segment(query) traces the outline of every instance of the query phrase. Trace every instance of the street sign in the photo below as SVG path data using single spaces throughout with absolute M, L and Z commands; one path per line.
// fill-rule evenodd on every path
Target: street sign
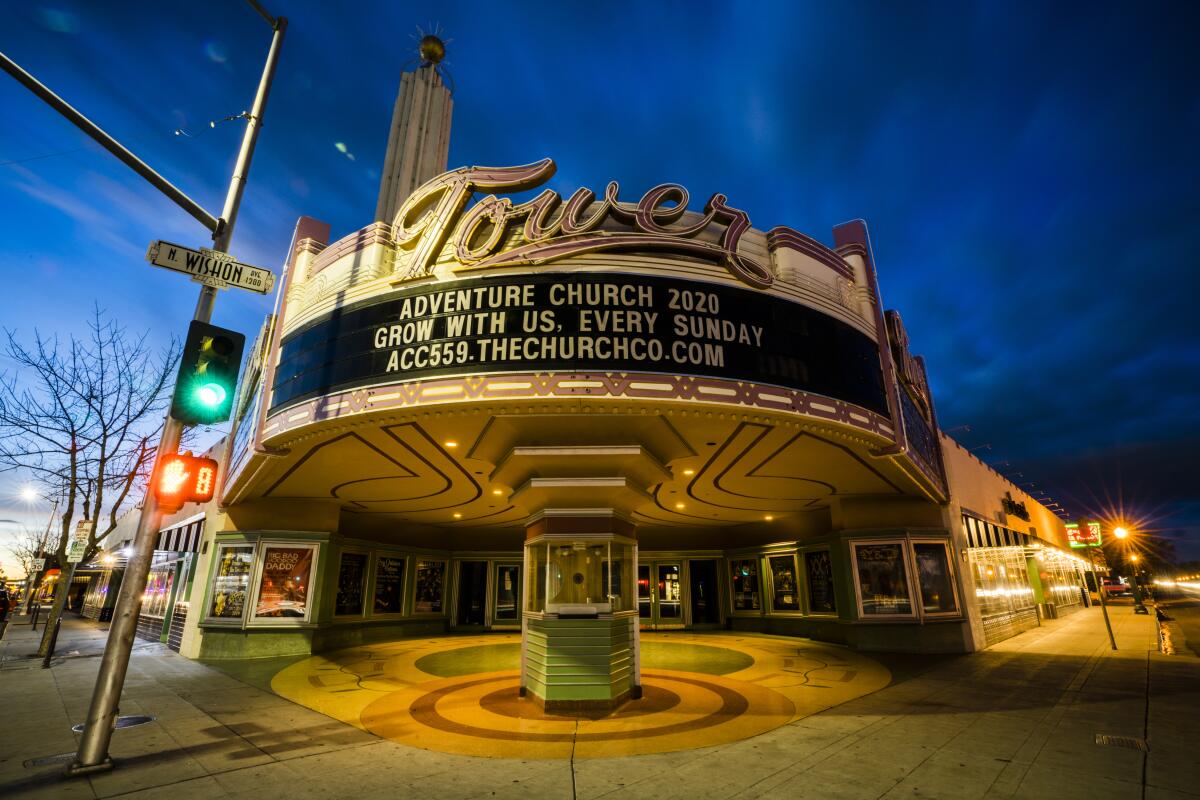
M 146 258 L 152 265 L 191 275 L 196 281 L 218 288 L 234 287 L 265 294 L 273 290 L 275 275 L 266 269 L 237 262 L 232 256 L 206 248 L 197 250 L 161 240 L 150 243 Z
M 67 552 L 67 561 L 70 563 L 77 563 L 81 561 L 86 550 L 89 539 L 95 528 L 95 520 L 78 520 L 75 531 Z
M 73 539 L 71 542 L 67 552 L 66 559 L 68 563 L 77 563 L 82 560 L 87 544 L 87 540 Z
M 42 572 L 45 568 L 46 562 L 46 558 L 31 559 L 31 565 L 30 572 Z

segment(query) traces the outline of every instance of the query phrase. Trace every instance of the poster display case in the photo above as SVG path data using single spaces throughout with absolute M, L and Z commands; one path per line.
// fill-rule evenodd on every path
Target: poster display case
M 364 609 L 364 596 L 368 559 L 368 554 L 359 552 L 342 552 L 339 561 L 334 608 L 334 616 L 357 617 L 362 616 Z
M 732 576 L 732 604 L 734 612 L 758 612 L 761 608 L 761 600 L 757 558 L 731 559 L 730 564 Z
M 287 620 L 308 621 L 312 610 L 312 596 L 311 587 L 318 548 L 316 544 L 264 543 L 262 551 L 253 619 L 255 623 L 265 620 Z
M 830 551 L 826 549 L 809 551 L 804 553 L 805 572 L 807 580 L 808 613 L 814 615 L 828 614 L 833 615 L 837 613 L 837 607 L 834 584 L 833 569 Z
M 255 539 L 248 536 L 235 540 L 216 543 L 203 621 L 204 625 L 247 627 L 292 626 L 310 624 L 314 618 L 315 597 L 314 590 L 318 575 L 318 558 L 321 547 L 319 542 L 278 539 Z
M 854 557 L 856 584 L 860 614 L 864 617 L 884 617 L 913 616 L 914 612 L 906 565 L 904 541 L 874 541 L 852 543 Z
M 404 585 L 406 561 L 404 557 L 383 554 L 376 556 L 372 599 L 372 616 L 403 614 Z
M 214 576 L 211 582 L 210 597 L 206 607 L 206 619 L 241 623 L 245 613 L 256 546 L 252 544 L 236 543 L 222 543 L 217 545 Z
M 416 561 L 415 579 L 414 579 L 415 591 L 413 609 L 413 614 L 442 614 L 444 610 L 446 564 L 444 560 L 423 560 Z
M 767 556 L 771 579 L 771 610 L 775 612 L 797 612 L 801 610 L 799 590 L 797 581 L 796 560 L 793 554 Z
M 958 614 L 958 602 L 950 562 L 948 544 L 943 541 L 915 541 L 912 543 L 918 587 L 920 591 L 923 614 L 927 616 L 941 614 Z

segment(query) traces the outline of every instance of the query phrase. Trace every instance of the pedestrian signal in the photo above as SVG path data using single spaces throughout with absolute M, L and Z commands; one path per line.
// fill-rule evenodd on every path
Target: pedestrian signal
M 171 416 L 183 424 L 210 424 L 228 420 L 231 414 L 245 340 L 244 334 L 192 320 L 189 327 L 171 406 Z
M 215 491 L 218 465 L 215 460 L 186 454 L 169 454 L 163 458 L 157 468 L 154 480 L 154 492 L 156 500 L 162 509 L 168 512 L 177 510 L 184 504 L 189 502 L 204 503 L 212 499 Z

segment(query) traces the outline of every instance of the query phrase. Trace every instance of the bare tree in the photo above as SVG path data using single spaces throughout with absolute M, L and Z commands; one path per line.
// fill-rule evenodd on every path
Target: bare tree
M 41 557 L 48 547 L 50 542 L 52 521 L 45 529 L 33 529 L 23 525 L 21 531 L 16 534 L 16 542 L 10 546 L 9 550 L 21 566 L 28 579 L 32 582 L 34 573 L 34 560 Z
M 135 337 L 96 308 L 86 338 L 71 336 L 66 345 L 35 332 L 32 346 L 21 345 L 13 331 L 5 331 L 7 355 L 18 365 L 16 373 L 0 377 L 0 470 L 22 470 L 31 474 L 47 496 L 57 498 L 61 512 L 59 529 L 47 547 L 64 566 L 76 519 L 88 522 L 83 563 L 94 557 L 150 471 L 177 352 L 174 342 L 156 356 L 146 334 Z M 65 606 L 71 582 L 64 576 L 57 587 L 38 655 L 47 653 L 51 628 Z

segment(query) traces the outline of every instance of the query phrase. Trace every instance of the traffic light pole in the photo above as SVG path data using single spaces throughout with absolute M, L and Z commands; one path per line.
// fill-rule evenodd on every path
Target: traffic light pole
M 119 712 L 118 706 L 128 668 L 142 597 L 145 591 L 155 545 L 164 512 L 157 501 L 151 484 L 147 489 L 131 555 L 120 590 L 86 721 L 74 762 L 67 769 L 67 775 L 75 776 L 110 770 L 113 766 L 108 750 Z M 214 251 L 227 252 L 232 235 L 287 24 L 286 18 L 271 18 L 256 1 L 250 0 L 251 5 L 273 26 L 274 34 L 228 190 L 222 214 L 213 232 Z M 184 426 L 168 413 L 155 459 L 156 468 L 164 457 L 177 451 Z M 200 291 L 193 320 L 210 322 L 217 289 L 205 284 Z

